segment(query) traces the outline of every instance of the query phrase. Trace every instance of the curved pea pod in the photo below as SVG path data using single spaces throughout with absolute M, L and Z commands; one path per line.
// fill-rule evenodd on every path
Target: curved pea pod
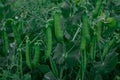
M 104 59 L 109 52 L 110 48 L 115 44 L 116 40 L 114 37 L 113 39 L 108 42 L 107 43 L 104 48 L 102 56 L 103 61 Z
M 93 15 L 93 17 L 97 17 L 99 14 L 102 4 L 102 0 L 97 0 L 95 8 Z
M 63 38 L 63 32 L 61 26 L 61 13 L 59 12 L 55 12 L 54 17 L 54 29 L 56 40 L 60 43 L 62 43 L 64 39 Z
M 35 54 L 33 60 L 33 67 L 35 67 L 39 64 L 40 56 L 40 43 L 36 42 L 38 43 L 35 43 Z
M 48 21 L 46 25 L 46 34 L 47 42 L 46 46 L 45 57 L 46 59 L 50 57 L 52 50 L 52 30 L 49 22 L 51 21 Z
M 26 59 L 26 63 L 29 68 L 32 69 L 32 66 L 30 54 L 30 41 L 28 35 L 26 38 L 26 54 L 25 52 Z

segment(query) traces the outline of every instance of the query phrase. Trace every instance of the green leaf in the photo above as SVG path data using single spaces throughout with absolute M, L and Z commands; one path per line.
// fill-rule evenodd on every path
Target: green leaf
M 28 74 L 25 74 L 23 78 L 23 80 L 31 80 L 31 76 L 28 72 Z
M 52 72 L 49 72 L 45 74 L 43 80 L 57 80 Z
M 114 52 L 110 53 L 106 56 L 106 57 L 104 61 L 101 65 L 102 65 L 103 71 L 104 73 L 108 73 L 115 69 L 116 65 L 118 61 L 118 54 Z
M 48 65 L 45 65 L 43 64 L 39 66 L 40 71 L 45 74 L 46 73 L 50 71 L 50 69 Z
M 58 78 L 58 72 L 57 67 L 54 60 L 53 61 L 52 57 L 50 57 L 50 63 L 52 70 L 52 71 L 56 78 L 57 76 Z

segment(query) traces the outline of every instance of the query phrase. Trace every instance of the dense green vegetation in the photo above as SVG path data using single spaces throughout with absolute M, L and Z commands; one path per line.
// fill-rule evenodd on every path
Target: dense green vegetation
M 0 0 L 0 80 L 120 80 L 120 0 Z

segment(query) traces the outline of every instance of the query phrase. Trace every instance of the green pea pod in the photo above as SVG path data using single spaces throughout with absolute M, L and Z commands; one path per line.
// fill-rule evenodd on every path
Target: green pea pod
M 90 47 L 90 58 L 92 62 L 94 62 L 96 54 L 96 39 L 95 35 L 92 39 Z
M 96 31 L 97 41 L 101 40 L 102 28 L 102 23 L 103 22 L 99 21 L 96 26 Z
M 26 41 L 26 55 L 25 53 L 26 59 L 26 63 L 29 68 L 32 69 L 32 66 L 30 56 L 30 41 L 28 36 L 25 38 L 27 38 Z
M 81 39 L 80 48 L 81 52 L 83 50 L 85 50 L 86 46 L 86 40 L 83 36 Z
M 105 45 L 102 56 L 102 58 L 103 60 L 108 53 L 111 47 L 115 44 L 116 40 L 114 37 L 112 40 L 111 40 Z
M 85 80 L 84 79 L 86 68 L 87 62 L 86 49 L 87 41 L 91 40 L 90 39 L 89 29 L 88 24 L 88 18 L 86 13 L 84 13 L 82 17 L 83 25 L 82 30 L 81 37 L 80 50 L 82 54 L 81 57 L 81 72 L 80 70 L 81 74 L 81 80 Z
M 33 66 L 35 67 L 39 64 L 40 54 L 40 45 L 37 41 L 37 43 L 35 43 L 35 54 L 33 60 Z
M 83 27 L 82 25 L 82 29 L 81 32 L 82 30 L 81 37 L 80 50 L 83 51 L 81 50 L 85 50 L 87 42 L 86 44 L 86 42 L 90 40 L 90 37 L 88 23 L 88 18 L 86 13 L 84 13 L 82 17 Z
M 61 15 L 59 12 L 56 12 L 54 15 L 54 28 L 55 36 L 58 42 L 62 43 L 63 41 L 63 33 L 61 27 L 61 17 L 60 19 Z
M 46 29 L 47 41 L 47 42 L 46 46 L 47 44 L 46 48 L 45 57 L 47 59 L 49 57 L 50 57 L 52 50 L 52 31 L 49 21 L 48 22 L 46 25 Z
M 87 62 L 87 57 L 86 50 L 84 50 L 82 51 L 81 62 L 81 80 L 84 80 L 86 68 Z
M 102 5 L 102 0 L 97 0 L 95 8 L 93 15 L 93 17 L 97 17 L 99 15 L 100 9 Z
M 40 55 L 40 45 L 37 41 L 37 43 L 35 43 L 35 54 L 33 58 L 33 61 L 30 56 L 31 56 L 30 53 L 30 41 L 28 36 L 27 35 L 26 44 L 26 62 L 27 66 L 31 69 L 36 67 L 39 63 Z
M 83 24 L 82 31 L 82 37 L 83 37 L 87 40 L 89 41 L 90 39 L 90 35 L 88 22 L 88 17 L 86 13 L 87 12 L 85 12 L 82 17 Z
M 9 43 L 8 36 L 5 25 L 6 25 L 6 21 L 5 23 L 4 21 L 2 30 L 3 38 L 3 55 L 6 56 L 9 50 Z

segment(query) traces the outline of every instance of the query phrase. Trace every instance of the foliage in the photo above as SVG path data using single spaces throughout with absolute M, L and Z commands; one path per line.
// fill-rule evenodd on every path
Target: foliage
M 120 1 L 118 0 L 60 0 L 0 0 L 0 80 L 120 80 Z

